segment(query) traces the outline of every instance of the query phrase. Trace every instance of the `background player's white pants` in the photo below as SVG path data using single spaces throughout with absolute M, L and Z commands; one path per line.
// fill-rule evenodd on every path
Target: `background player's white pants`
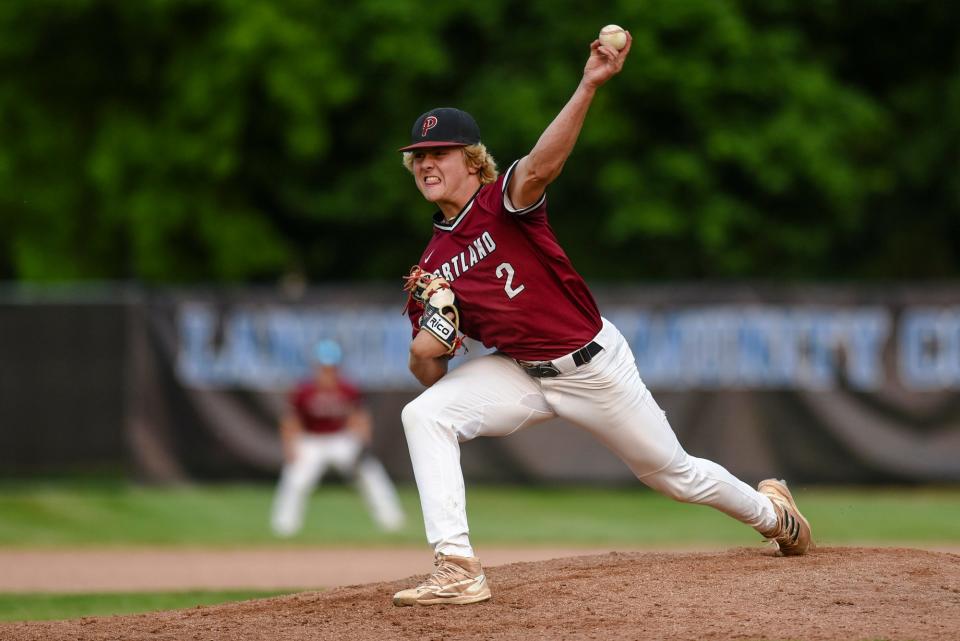
M 689 456 L 680 445 L 665 416 L 639 376 L 630 347 L 615 326 L 604 319 L 603 328 L 594 340 L 605 348 L 590 362 L 567 374 L 551 378 L 531 378 L 508 356 L 497 354 L 481 357 L 454 369 L 405 407 L 402 417 L 421 502 L 428 541 L 438 553 L 474 556 L 469 539 L 459 444 L 478 436 L 504 436 L 559 415 L 587 430 L 621 458 L 642 482 L 676 500 L 711 505 L 759 531 L 770 531 L 777 523 L 771 501 L 712 461 Z
M 291 536 L 300 530 L 309 496 L 327 470 L 332 467 L 345 477 L 354 479 L 376 522 L 381 528 L 391 531 L 401 528 L 405 519 L 395 489 L 380 462 L 372 456 L 363 456 L 358 460 L 363 444 L 349 431 L 325 435 L 305 434 L 298 437 L 295 460 L 287 464 L 283 468 L 274 501 L 271 524 L 275 533 L 281 536 Z

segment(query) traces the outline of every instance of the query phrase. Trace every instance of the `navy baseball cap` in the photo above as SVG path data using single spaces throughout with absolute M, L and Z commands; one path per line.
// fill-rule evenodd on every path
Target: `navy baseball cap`
M 411 133 L 411 144 L 400 149 L 401 152 L 426 147 L 441 147 L 466 146 L 480 143 L 480 129 L 474 118 L 466 112 L 455 108 L 435 108 L 419 116 L 413 126 Z

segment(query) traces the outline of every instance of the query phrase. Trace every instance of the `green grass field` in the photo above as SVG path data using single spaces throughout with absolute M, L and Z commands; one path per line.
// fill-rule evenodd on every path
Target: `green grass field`
M 183 592 L 144 593 L 139 592 L 79 594 L 0 594 L 0 621 L 54 620 L 84 617 L 127 614 L 175 609 L 270 597 L 284 593 L 271 591 L 189 591 Z
M 176 489 L 140 487 L 118 482 L 27 482 L 0 482 L 0 546 L 17 547 L 188 545 L 194 546 L 329 545 L 425 545 L 416 488 L 400 487 L 401 498 L 409 517 L 408 527 L 396 534 L 380 533 L 373 525 L 358 495 L 348 487 L 333 484 L 314 493 L 303 533 L 285 542 L 272 537 L 267 522 L 273 488 L 267 485 L 210 485 Z M 473 539 L 489 545 L 607 545 L 634 546 L 749 544 L 757 540 L 750 529 L 707 507 L 678 504 L 644 488 L 522 487 L 473 486 L 468 489 L 468 505 Z M 903 543 L 960 545 L 960 488 L 887 489 L 801 488 L 793 489 L 821 544 Z
M 391 535 L 377 531 L 357 494 L 348 487 L 332 484 L 314 494 L 304 532 L 289 540 L 278 540 L 271 535 L 267 523 L 273 488 L 268 485 L 208 485 L 174 489 L 141 487 L 119 481 L 0 482 L 0 546 L 8 549 L 113 546 L 209 546 L 218 548 L 260 546 L 425 546 L 416 488 L 399 488 L 410 522 L 403 531 Z M 712 509 L 675 503 L 643 488 L 527 487 L 472 486 L 467 490 L 473 540 L 484 545 L 549 545 L 623 548 L 680 546 L 755 545 L 759 537 L 749 529 Z M 901 488 L 867 489 L 794 487 L 796 498 L 811 522 L 819 545 L 903 545 L 960 547 L 960 488 Z M 260 592 L 193 592 L 181 593 L 66 595 L 28 594 L 0 595 L 0 620 L 23 620 L 123 613 L 183 607 L 277 594 Z

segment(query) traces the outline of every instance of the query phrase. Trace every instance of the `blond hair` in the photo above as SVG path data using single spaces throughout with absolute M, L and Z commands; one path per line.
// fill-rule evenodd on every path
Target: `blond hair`
M 498 176 L 496 161 L 481 142 L 476 144 L 461 147 L 464 158 L 467 164 L 479 169 L 478 175 L 480 179 L 481 184 L 488 184 L 494 182 Z M 404 167 L 413 174 L 413 157 L 415 152 L 404 152 L 402 160 Z

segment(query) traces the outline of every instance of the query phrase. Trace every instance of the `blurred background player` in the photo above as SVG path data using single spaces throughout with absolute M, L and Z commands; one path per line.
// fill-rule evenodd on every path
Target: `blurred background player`
M 292 536 L 301 529 L 308 498 L 329 468 L 333 467 L 345 478 L 353 479 L 367 504 L 374 520 L 383 530 L 394 531 L 402 527 L 405 519 L 395 489 L 382 465 L 369 449 L 372 436 L 372 422 L 370 413 L 363 405 L 360 391 L 340 375 L 339 367 L 343 352 L 335 341 L 323 340 L 314 347 L 315 370 L 313 378 L 298 385 L 289 396 L 290 409 L 281 420 L 280 430 L 285 460 L 274 501 L 271 525 L 277 536 Z

